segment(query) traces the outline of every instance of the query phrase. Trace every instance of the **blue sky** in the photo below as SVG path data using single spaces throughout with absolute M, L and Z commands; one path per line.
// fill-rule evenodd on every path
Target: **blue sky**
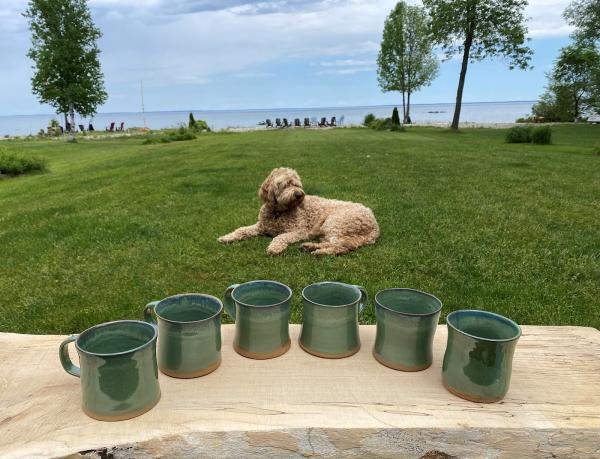
M 396 104 L 399 100 L 398 94 L 383 94 L 377 85 L 375 61 L 385 17 L 395 4 L 393 0 L 89 0 L 93 16 L 104 35 L 100 42 L 102 64 L 109 97 L 101 112 L 140 111 L 140 80 L 144 80 L 145 110 L 201 110 Z M 568 43 L 570 30 L 561 16 L 568 0 L 530 0 L 527 11 L 531 43 L 535 53 L 531 71 L 509 70 L 501 60 L 491 60 L 470 65 L 463 101 L 533 100 L 544 90 L 545 76 L 561 47 Z M 0 115 L 51 113 L 51 107 L 40 105 L 30 91 L 31 64 L 25 55 L 29 46 L 28 26 L 20 13 L 26 8 L 27 0 L 0 0 L 0 58 L 4 65 L 0 77 Z M 460 60 L 454 59 L 442 63 L 439 76 L 431 86 L 414 95 L 413 103 L 454 102 Z

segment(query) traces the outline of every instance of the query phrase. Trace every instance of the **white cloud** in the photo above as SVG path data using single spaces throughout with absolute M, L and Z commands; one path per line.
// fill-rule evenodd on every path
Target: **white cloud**
M 397 0 L 100 0 L 90 0 L 93 16 L 104 35 L 100 42 L 101 58 L 107 86 L 115 104 L 129 91 L 136 91 L 141 78 L 148 87 L 168 89 L 171 85 L 204 85 L 223 77 L 252 80 L 274 76 L 263 68 L 267 64 L 285 65 L 295 62 L 318 62 L 308 73 L 343 75 L 374 71 L 384 19 Z M 31 63 L 26 57 L 29 41 L 26 19 L 21 16 L 28 0 L 0 0 L 0 54 L 3 60 L 2 83 L 0 87 L 0 109 L 5 113 L 30 112 L 38 105 L 30 92 Z M 529 26 L 531 37 L 567 36 L 570 32 L 561 15 L 569 0 L 531 0 L 526 14 L 532 17 Z

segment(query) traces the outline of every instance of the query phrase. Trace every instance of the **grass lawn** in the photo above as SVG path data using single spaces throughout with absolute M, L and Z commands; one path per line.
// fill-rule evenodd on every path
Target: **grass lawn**
M 372 297 L 380 289 L 399 286 L 431 291 L 444 302 L 442 317 L 456 308 L 481 308 L 507 315 L 522 324 L 584 325 L 600 328 L 600 155 L 600 126 L 556 126 L 554 146 L 505 144 L 503 130 L 469 129 L 457 134 L 437 128 L 414 128 L 402 133 L 380 132 L 365 129 L 295 130 L 201 134 L 197 140 L 142 146 L 142 137 L 80 141 L 74 144 L 57 141 L 2 141 L 4 149 L 26 151 L 48 159 L 48 173 L 0 180 L 0 331 L 31 333 L 72 333 L 103 321 L 141 317 L 144 304 L 180 292 L 206 292 L 220 297 L 228 285 L 254 279 L 274 279 L 287 284 L 294 290 L 292 322 L 301 322 L 301 287 L 319 280 L 336 280 L 364 285 Z M 256 220 L 259 205 L 256 190 L 271 168 L 284 165 L 298 169 L 308 193 L 361 202 L 374 209 L 383 233 L 379 243 L 340 257 L 316 258 L 292 245 L 284 255 L 272 258 L 265 254 L 268 238 L 257 238 L 225 247 L 217 243 L 217 237 Z M 372 303 L 360 319 L 364 323 L 375 322 Z

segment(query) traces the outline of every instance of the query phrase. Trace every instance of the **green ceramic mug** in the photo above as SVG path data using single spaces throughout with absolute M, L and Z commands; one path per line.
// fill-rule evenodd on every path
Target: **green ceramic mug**
M 305 287 L 302 292 L 303 300 L 303 323 L 299 345 L 307 352 L 316 356 L 326 358 L 343 358 L 355 354 L 360 348 L 358 314 L 362 312 L 368 300 L 368 295 L 364 287 L 336 282 L 320 282 Z
M 156 356 L 157 328 L 152 325 L 141 321 L 123 320 L 98 325 L 90 328 L 78 335 L 72 335 L 61 343 L 59 350 L 60 359 L 63 367 L 68 373 L 81 378 L 82 402 L 83 411 L 92 418 L 105 421 L 116 421 L 128 419 L 138 416 L 148 411 L 158 403 L 161 395 L 158 378 L 158 370 Z M 74 341 L 79 357 L 80 367 L 75 366 L 69 356 L 67 345 Z
M 397 370 L 408 371 L 419 371 L 428 368 L 432 362 L 432 351 L 433 341 L 443 303 L 433 295 L 416 290 L 403 288 L 392 288 L 378 292 L 375 297 L 377 326 L 376 337 L 373 353 L 375 359 L 386 366 Z
M 445 387 L 453 394 L 471 401 L 489 403 L 501 400 L 508 392 L 512 370 L 512 361 L 517 342 L 521 334 L 521 329 L 515 322 L 503 316 L 489 312 L 476 310 L 458 310 L 447 315 L 448 338 L 442 371 L 442 380 Z
M 169 297 L 162 300 L 149 303 L 144 310 L 144 317 L 146 322 L 154 323 L 153 310 L 158 319 L 158 346 L 157 355 L 159 369 L 166 375 L 179 378 L 192 378 L 206 375 L 217 369 L 221 361 L 221 315 L 223 308 L 221 301 L 211 295 L 197 294 L 182 294 Z
M 234 284 L 225 291 L 224 304 L 228 313 L 235 321 L 234 349 L 242 356 L 255 359 L 268 359 L 277 357 L 285 353 L 290 347 L 289 327 L 290 305 L 292 294 L 291 288 L 278 282 L 266 280 L 257 280 L 241 284 Z

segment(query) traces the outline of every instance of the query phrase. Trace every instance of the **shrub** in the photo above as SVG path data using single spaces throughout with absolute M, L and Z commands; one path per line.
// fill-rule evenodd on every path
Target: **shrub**
M 507 131 L 505 139 L 507 143 L 530 143 L 531 139 L 532 127 L 528 126 L 514 126 Z
M 196 122 L 192 112 L 190 112 L 189 115 L 188 128 L 192 130 L 196 129 Z
M 0 175 L 16 176 L 36 171 L 46 171 L 46 161 L 43 159 L 18 153 L 11 153 L 0 151 Z
M 370 113 L 364 117 L 363 125 L 370 127 L 371 123 L 376 120 L 376 118 L 374 114 Z
M 398 126 L 400 125 L 400 121 L 398 109 L 397 107 L 394 107 L 391 120 L 392 120 L 392 126 Z
M 537 144 L 547 145 L 552 143 L 552 130 L 550 126 L 540 126 L 533 129 L 531 133 L 531 139 L 532 143 Z
M 165 132 L 163 135 L 155 136 L 147 138 L 144 140 L 143 144 L 149 144 L 168 143 L 176 141 L 184 141 L 196 139 L 196 135 L 194 133 L 182 126 L 179 129 Z

